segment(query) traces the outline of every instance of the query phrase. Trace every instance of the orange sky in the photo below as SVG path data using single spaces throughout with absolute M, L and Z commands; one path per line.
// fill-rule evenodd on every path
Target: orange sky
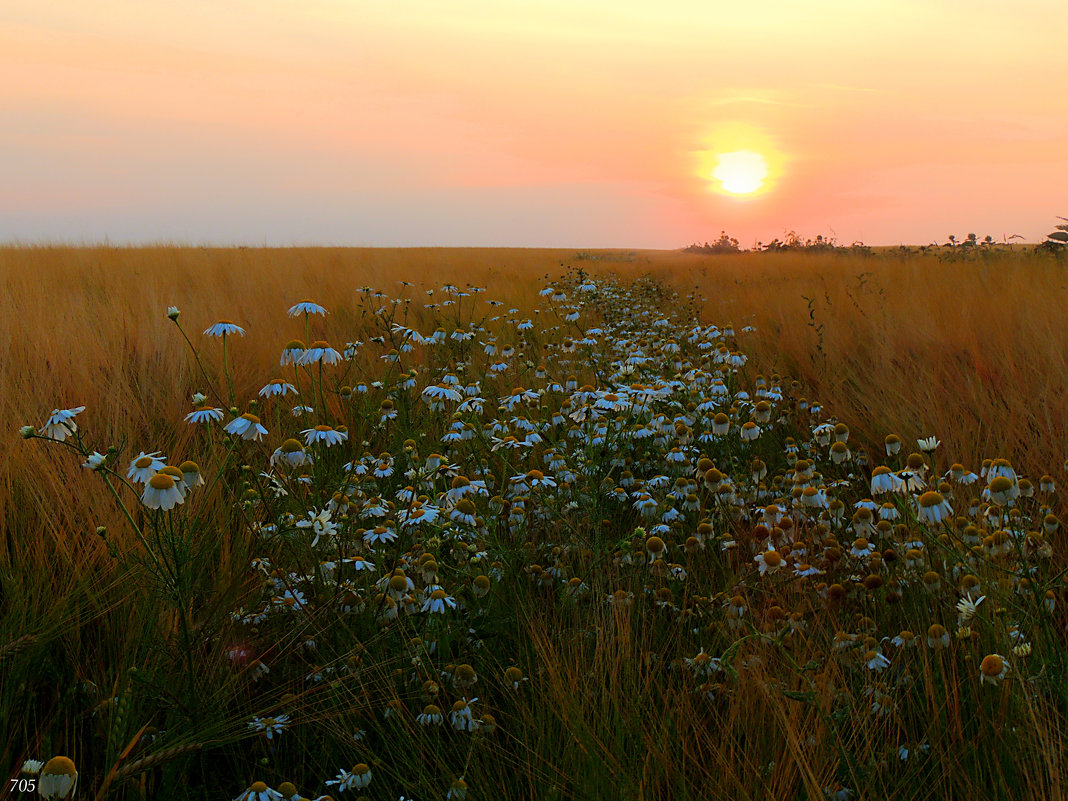
M 289 244 L 676 247 L 729 232 L 748 245 L 790 230 L 876 244 L 925 243 L 971 232 L 1039 240 L 1068 209 L 1068 7 L 1062 0 L 808 0 L 749 0 L 745 3 L 611 0 L 211 0 L 0 1 L 0 240 Z M 727 197 L 708 177 L 710 153 L 757 149 L 772 161 L 773 176 L 758 195 Z

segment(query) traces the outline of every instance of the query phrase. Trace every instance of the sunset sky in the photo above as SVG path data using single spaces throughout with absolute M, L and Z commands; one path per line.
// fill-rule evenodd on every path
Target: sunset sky
M 241 243 L 261 244 L 677 247 L 727 231 L 748 245 L 794 230 L 875 244 L 921 244 L 971 232 L 1039 241 L 1068 210 L 1068 8 L 1064 0 L 749 0 L 745 2 L 658 0 L 260 0 L 0 1 L 0 241 Z M 751 195 L 730 194 L 713 175 L 719 154 L 741 151 L 763 156 L 767 175 Z

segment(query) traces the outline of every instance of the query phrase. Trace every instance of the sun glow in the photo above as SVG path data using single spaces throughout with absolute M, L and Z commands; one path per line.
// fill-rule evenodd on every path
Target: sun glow
M 762 187 L 768 175 L 768 168 L 766 160 L 761 154 L 747 150 L 717 154 L 717 166 L 712 172 L 712 177 L 719 181 L 723 190 L 731 194 L 744 195 L 753 193 Z
M 739 200 L 758 197 L 774 190 L 778 185 L 788 161 L 781 143 L 764 128 L 755 124 L 737 120 L 720 122 L 704 137 L 700 147 L 693 152 L 695 176 L 705 191 Z

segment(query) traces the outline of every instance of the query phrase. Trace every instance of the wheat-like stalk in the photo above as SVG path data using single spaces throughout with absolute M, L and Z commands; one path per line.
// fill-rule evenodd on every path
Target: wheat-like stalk
M 181 755 L 202 749 L 203 743 L 188 743 L 168 748 L 130 763 L 117 771 L 114 778 L 117 780 L 141 773 Z
M 0 663 L 15 656 L 28 648 L 36 642 L 38 638 L 36 635 L 25 635 L 8 643 L 0 648 Z

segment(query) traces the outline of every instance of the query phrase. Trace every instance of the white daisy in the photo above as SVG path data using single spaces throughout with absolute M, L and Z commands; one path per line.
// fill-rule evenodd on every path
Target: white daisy
M 175 506 L 184 502 L 184 496 L 175 479 L 166 473 L 159 472 L 152 476 L 146 484 L 142 497 L 143 504 L 149 508 L 168 511 Z
M 127 479 L 135 482 L 146 483 L 166 465 L 166 457 L 156 452 L 149 453 L 141 452 L 132 462 L 127 472 Z
M 185 416 L 185 420 L 192 424 L 206 423 L 214 421 L 220 421 L 223 417 L 223 410 L 220 408 L 213 408 L 205 406 L 200 406 L 197 409 Z
M 292 317 L 297 317 L 303 314 L 314 314 L 325 315 L 328 313 L 324 307 L 310 300 L 303 300 L 288 309 L 288 315 Z
M 273 379 L 259 391 L 259 397 L 283 396 L 290 394 L 299 394 L 296 388 L 291 384 L 281 379 Z
M 77 425 L 73 422 L 73 418 L 84 410 L 86 406 L 80 406 L 72 409 L 55 409 L 40 430 L 40 434 L 61 442 L 78 430 Z
M 320 425 L 301 431 L 307 445 L 310 446 L 316 443 L 323 443 L 328 447 L 345 441 L 348 437 L 347 431 L 340 431 L 325 425 Z
M 271 788 L 265 783 L 258 780 L 233 800 L 236 801 L 281 801 L 285 798 L 281 793 Z
M 361 789 L 368 786 L 372 778 L 372 773 L 368 765 L 364 763 L 359 763 L 349 771 L 340 771 L 335 779 L 325 781 L 327 785 L 336 785 L 339 791 L 346 791 L 352 789 Z
M 341 353 L 334 349 L 326 341 L 315 341 L 295 361 L 297 364 L 306 366 L 319 362 L 329 365 L 337 364 L 344 360 Z
M 244 439 L 257 441 L 269 432 L 262 426 L 258 417 L 249 413 L 245 413 L 232 421 L 224 427 L 224 431 L 236 436 L 240 436 Z
M 228 320 L 222 320 L 212 325 L 203 332 L 205 336 L 222 337 L 235 334 L 245 336 L 245 330 L 239 326 Z

